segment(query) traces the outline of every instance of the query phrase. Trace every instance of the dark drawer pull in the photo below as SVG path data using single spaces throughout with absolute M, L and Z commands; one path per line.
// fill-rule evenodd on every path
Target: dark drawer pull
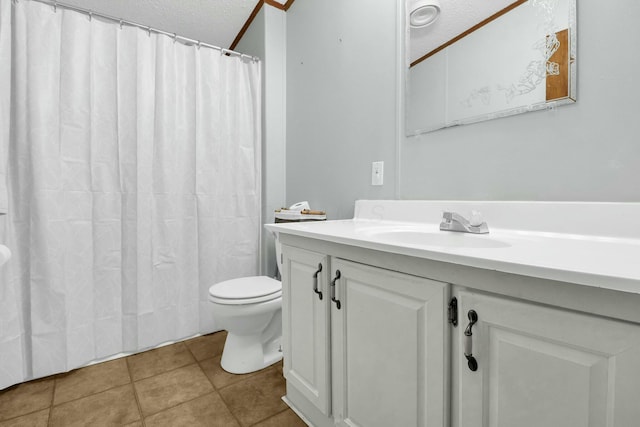
M 333 301 L 336 305 L 337 309 L 341 309 L 341 303 L 335 296 L 335 291 L 336 281 L 341 278 L 341 274 L 340 270 L 336 270 L 336 275 L 334 279 L 332 280 L 331 285 L 331 301 Z
M 318 290 L 318 276 L 322 269 L 323 268 L 321 262 L 320 264 L 319 262 L 317 271 L 314 273 L 313 277 L 314 281 L 313 290 L 318 296 L 320 301 L 321 300 L 323 299 L 323 295 L 322 292 Z
M 478 321 L 478 315 L 474 310 L 470 310 L 468 313 L 469 324 L 468 325 L 464 332 L 465 338 L 465 344 L 464 355 L 467 360 L 469 369 L 472 371 L 477 371 L 478 367 L 477 361 L 473 355 L 472 348 L 472 328 L 474 324 Z

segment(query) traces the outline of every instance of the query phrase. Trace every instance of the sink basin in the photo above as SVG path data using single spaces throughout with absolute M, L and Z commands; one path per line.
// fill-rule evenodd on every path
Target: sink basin
M 445 231 L 435 232 L 423 230 L 409 229 L 398 229 L 394 230 L 371 230 L 368 234 L 372 237 L 388 243 L 397 244 L 405 244 L 423 246 L 432 246 L 452 248 L 502 248 L 511 246 L 508 243 L 494 239 L 486 235 L 478 235 L 466 233 L 452 232 Z

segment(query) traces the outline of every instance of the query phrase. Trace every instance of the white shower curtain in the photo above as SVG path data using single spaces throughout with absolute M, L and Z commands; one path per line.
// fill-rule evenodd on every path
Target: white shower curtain
M 0 129 L 0 147 L 7 151 L 8 214 L 0 220 L 0 242 L 9 246 L 14 255 L 0 273 L 0 389 L 28 379 L 65 371 L 122 352 L 130 352 L 216 329 L 207 300 L 208 287 L 217 281 L 257 273 L 260 226 L 261 135 L 260 64 L 210 49 L 184 45 L 168 37 L 117 24 L 31 1 L 0 0 L 0 123 L 11 130 Z

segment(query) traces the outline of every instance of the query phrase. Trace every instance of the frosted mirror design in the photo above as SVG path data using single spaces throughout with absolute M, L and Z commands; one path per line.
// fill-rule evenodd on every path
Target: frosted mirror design
M 486 0 L 438 0 L 406 0 L 407 14 L 406 34 L 408 64 L 406 102 L 406 134 L 410 136 L 443 128 L 482 121 L 576 102 L 576 0 Z M 426 26 L 418 27 L 409 18 L 411 11 L 425 7 L 425 3 L 436 4 L 440 12 L 438 17 Z

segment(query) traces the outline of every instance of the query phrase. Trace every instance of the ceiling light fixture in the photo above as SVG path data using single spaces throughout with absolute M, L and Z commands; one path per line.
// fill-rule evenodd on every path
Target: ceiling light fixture
M 441 10 L 439 0 L 418 0 L 413 3 L 410 12 L 410 27 L 417 28 L 428 26 L 437 20 Z

